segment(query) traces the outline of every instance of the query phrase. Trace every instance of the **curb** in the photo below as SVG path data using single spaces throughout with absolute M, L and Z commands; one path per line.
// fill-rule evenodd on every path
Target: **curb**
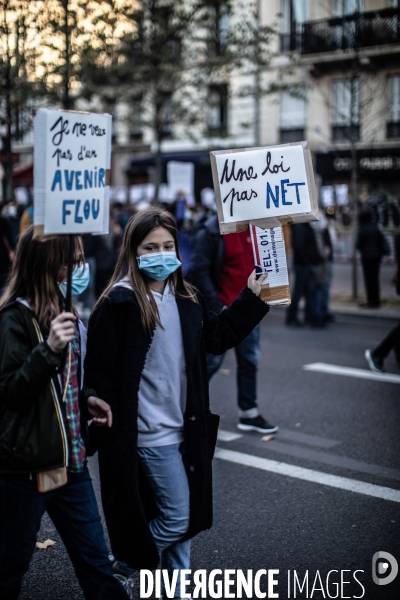
M 366 317 L 380 319 L 400 320 L 400 310 L 395 308 L 382 308 L 376 309 L 360 308 L 351 304 L 343 303 L 330 303 L 330 309 L 332 313 L 344 315 Z

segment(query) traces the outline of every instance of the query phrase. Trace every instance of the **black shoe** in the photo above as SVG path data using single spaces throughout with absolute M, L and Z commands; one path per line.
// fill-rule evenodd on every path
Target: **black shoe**
M 123 576 L 124 575 L 114 573 L 114 577 L 118 580 L 125 590 L 125 591 L 127 595 L 130 600 L 133 600 L 134 596 L 134 581 L 130 578 Z
M 113 564 L 113 568 L 114 574 L 122 575 L 123 576 L 127 578 L 132 577 L 139 572 L 128 565 L 125 563 L 121 561 L 115 561 Z
M 297 319 L 286 320 L 286 324 L 287 326 L 296 327 L 303 327 L 303 323 L 296 318 Z
M 262 433 L 268 434 L 272 434 L 277 432 L 279 428 L 273 425 L 266 420 L 260 415 L 256 417 L 251 419 L 245 418 L 240 418 L 237 428 L 243 431 L 256 431 Z
M 329 313 L 322 318 L 323 322 L 327 323 L 331 323 L 335 321 L 335 316 L 331 313 Z
M 376 356 L 372 350 L 367 349 L 364 354 L 367 361 L 371 370 L 371 371 L 380 373 L 384 372 L 383 364 L 383 360 L 380 357 Z
M 377 309 L 381 307 L 380 303 L 372 303 L 367 302 L 359 304 L 360 309 L 361 308 L 372 309 Z
M 319 320 L 313 320 L 309 322 L 309 326 L 313 328 L 323 328 L 327 326 L 327 322 L 325 322 L 321 319 Z

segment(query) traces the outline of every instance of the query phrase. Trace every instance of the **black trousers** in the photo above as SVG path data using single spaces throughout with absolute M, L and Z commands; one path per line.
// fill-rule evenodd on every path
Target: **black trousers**
M 389 355 L 390 351 L 400 345 L 400 321 L 397 326 L 393 328 L 386 338 L 384 339 L 378 347 L 373 350 L 374 354 L 380 358 L 385 359 Z
M 379 306 L 380 304 L 380 295 L 379 274 L 381 259 L 366 260 L 362 260 L 362 264 L 367 298 L 367 302 L 372 305 Z

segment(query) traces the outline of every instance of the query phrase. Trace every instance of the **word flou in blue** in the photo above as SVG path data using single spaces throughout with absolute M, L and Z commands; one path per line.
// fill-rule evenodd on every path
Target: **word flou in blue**
M 279 208 L 279 193 L 281 189 L 281 202 L 284 207 L 284 205 L 288 206 L 293 204 L 293 202 L 288 200 L 286 197 L 289 191 L 286 187 L 294 187 L 295 189 L 297 204 L 301 204 L 301 202 L 299 190 L 299 186 L 304 186 L 306 182 L 302 182 L 290 183 L 290 179 L 283 179 L 280 183 L 280 189 L 279 186 L 275 186 L 275 196 L 270 185 L 267 181 L 267 189 L 266 208 L 269 210 L 271 199 L 276 208 Z
M 66 226 L 67 217 L 71 215 L 74 223 L 83 223 L 83 220 L 89 220 L 90 218 L 97 219 L 100 211 L 100 200 L 98 199 L 87 200 L 83 202 L 79 199 L 75 200 L 70 199 L 62 201 L 62 224 Z
M 77 171 L 65 169 L 64 172 L 64 176 L 65 190 L 69 191 L 86 189 L 94 187 L 105 187 L 105 177 L 106 173 L 105 169 L 101 168 L 97 171 L 97 167 L 93 170 L 84 170 L 84 171 L 82 176 L 82 171 Z M 52 192 L 56 190 L 63 191 L 63 181 L 61 169 L 57 169 L 54 174 L 51 190 Z

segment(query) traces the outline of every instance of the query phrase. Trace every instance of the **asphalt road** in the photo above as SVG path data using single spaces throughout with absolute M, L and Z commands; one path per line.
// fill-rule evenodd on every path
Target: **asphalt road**
M 275 309 L 265 318 L 262 329 L 262 355 L 259 372 L 259 403 L 262 414 L 281 427 L 275 439 L 263 442 L 261 434 L 245 434 L 235 438 L 237 416 L 234 354 L 231 350 L 211 385 L 212 408 L 221 415 L 221 435 L 214 464 L 214 527 L 193 540 L 192 569 L 228 569 L 248 571 L 275 569 L 279 598 L 365 598 L 369 600 L 394 600 L 400 598 L 400 575 L 389 585 L 376 585 L 372 580 L 372 557 L 378 551 L 390 552 L 400 564 L 400 382 L 365 379 L 356 371 L 351 376 L 304 370 L 304 365 L 319 363 L 363 370 L 361 375 L 368 373 L 363 353 L 378 343 L 396 323 L 385 320 L 339 316 L 336 323 L 323 330 L 285 328 L 283 309 Z M 40 541 L 50 538 L 57 542 L 52 548 L 36 551 L 29 572 L 25 578 L 21 597 L 25 600 L 83 599 L 65 549 L 50 521 L 45 517 L 39 536 Z M 392 354 L 384 364 L 388 372 L 400 375 L 400 370 Z M 98 492 L 96 460 L 91 459 L 91 468 L 95 486 Z M 294 572 L 304 589 L 293 591 Z M 267 576 L 261 576 L 261 590 L 268 592 Z M 290 595 L 288 589 L 288 570 L 290 579 Z M 392 569 L 390 565 L 381 579 Z

